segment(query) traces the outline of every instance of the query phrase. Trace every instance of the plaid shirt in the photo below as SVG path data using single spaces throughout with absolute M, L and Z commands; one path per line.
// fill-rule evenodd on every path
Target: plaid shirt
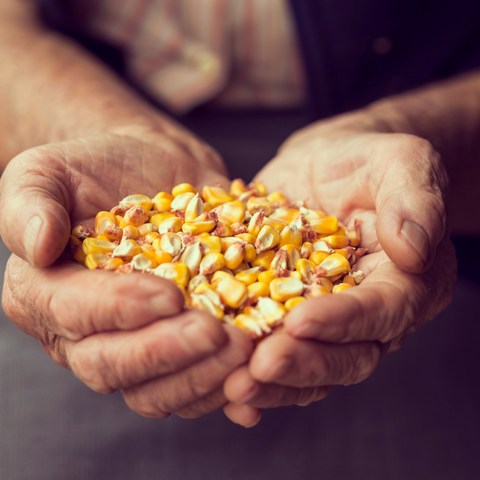
M 115 0 L 68 0 L 72 7 L 81 12 L 83 26 L 88 34 L 125 50 L 127 75 L 152 95 L 176 113 L 182 113 L 210 101 L 215 105 L 226 107 L 288 108 L 301 105 L 305 95 L 305 82 L 302 62 L 294 25 L 287 0 L 131 0 L 119 2 Z

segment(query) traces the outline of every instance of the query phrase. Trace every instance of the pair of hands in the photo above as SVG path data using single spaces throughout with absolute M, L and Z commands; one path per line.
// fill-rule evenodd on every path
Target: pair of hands
M 362 221 L 362 244 L 372 253 L 362 258 L 357 265 L 368 275 L 361 288 L 304 302 L 285 318 L 286 331 L 268 337 L 255 348 L 242 330 L 226 326 L 201 311 L 183 311 L 181 294 L 171 282 L 149 275 L 113 275 L 108 272 L 90 272 L 62 255 L 72 225 L 91 220 L 99 210 L 108 210 L 127 194 L 144 193 L 151 196 L 184 181 L 198 186 L 228 181 L 216 153 L 182 129 L 166 133 L 136 127 L 35 148 L 15 157 L 4 172 L 0 185 L 0 234 L 13 253 L 7 265 L 2 302 L 6 314 L 22 330 L 38 339 L 45 350 L 58 364 L 71 369 L 89 387 L 105 394 L 121 389 L 130 408 L 143 415 L 162 419 L 172 413 L 188 418 L 198 417 L 222 407 L 231 421 L 250 427 L 259 421 L 262 409 L 294 404 L 306 405 L 326 397 L 332 385 L 357 383 L 370 375 L 388 350 L 399 348 L 408 335 L 447 306 L 452 297 L 456 276 L 455 254 L 448 236 L 443 198 L 447 187 L 446 174 L 437 154 L 427 142 L 413 136 L 374 132 L 353 114 L 309 126 L 288 139 L 277 155 L 256 177 L 272 191 L 277 189 L 292 199 L 304 199 L 347 222 L 355 217 Z

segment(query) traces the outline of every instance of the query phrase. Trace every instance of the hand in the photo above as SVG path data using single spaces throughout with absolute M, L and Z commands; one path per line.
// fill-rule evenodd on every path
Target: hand
M 387 351 L 398 349 L 410 334 L 445 308 L 452 300 L 456 276 L 456 258 L 448 233 L 444 200 L 447 187 L 447 177 L 438 154 L 427 141 L 410 135 L 379 133 L 361 125 L 355 113 L 313 125 L 295 134 L 283 145 L 278 154 L 258 175 L 257 180 L 265 183 L 269 189 L 282 191 L 292 199 L 306 199 L 312 208 L 320 208 L 347 224 L 353 217 L 361 221 L 362 247 L 368 248 L 369 254 L 359 260 L 356 267 L 368 276 L 361 285 L 338 294 L 308 300 L 295 308 L 285 318 L 285 331 L 267 338 L 256 348 L 248 365 L 239 369 L 228 378 L 225 385 L 226 396 L 232 402 L 225 407 L 226 414 L 237 423 L 250 427 L 260 419 L 261 409 L 291 404 L 305 405 L 325 397 L 332 385 L 357 383 L 368 377 L 375 369 Z
M 152 196 L 181 182 L 202 185 L 224 180 L 221 163 L 214 152 L 193 137 L 177 131 L 175 136 L 136 127 L 131 130 L 123 126 L 120 131 L 35 148 L 25 152 L 10 162 L 1 179 L 0 188 L 0 230 L 3 240 L 13 253 L 7 265 L 2 302 L 6 314 L 22 330 L 38 339 L 45 350 L 59 365 L 70 368 L 87 386 L 106 394 L 122 388 L 127 405 L 142 415 L 161 418 L 173 412 L 185 417 L 197 417 L 219 408 L 226 402 L 222 389 L 223 380 L 234 369 L 246 361 L 252 349 L 250 340 L 238 329 L 223 327 L 217 319 L 198 311 L 183 311 L 183 296 L 173 283 L 150 274 L 115 275 L 110 272 L 90 271 L 66 257 L 56 262 L 65 248 L 72 225 L 91 220 L 99 210 L 109 210 L 128 194 L 143 193 Z

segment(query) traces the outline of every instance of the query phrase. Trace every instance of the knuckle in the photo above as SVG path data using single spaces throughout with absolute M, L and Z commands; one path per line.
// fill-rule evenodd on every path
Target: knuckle
M 170 413 L 163 410 L 160 407 L 150 400 L 136 388 L 124 390 L 123 394 L 125 402 L 130 409 L 136 413 L 144 417 L 158 419 L 164 419 L 169 417 Z
M 298 402 L 296 404 L 299 406 L 307 406 L 317 401 L 324 399 L 330 392 L 332 388 L 326 387 L 314 387 L 312 388 L 306 388 L 301 390 L 299 396 Z

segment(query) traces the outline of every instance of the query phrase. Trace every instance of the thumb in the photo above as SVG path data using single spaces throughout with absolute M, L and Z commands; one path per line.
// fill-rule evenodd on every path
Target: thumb
M 62 253 L 68 241 L 70 230 L 70 219 L 65 207 L 66 189 L 62 171 L 57 170 L 53 166 L 40 163 L 36 155 L 26 152 L 13 159 L 7 167 L 0 180 L 0 234 L 7 247 L 15 254 L 36 267 L 44 267 L 53 263 Z
M 377 197 L 377 219 L 376 228 L 378 240 L 388 257 L 399 267 L 409 272 L 420 273 L 428 269 L 434 260 L 437 246 L 445 235 L 446 223 L 446 210 L 443 197 L 448 181 L 446 173 L 440 162 L 439 157 L 427 141 L 420 141 L 420 148 L 416 145 L 392 164 L 384 176 Z

